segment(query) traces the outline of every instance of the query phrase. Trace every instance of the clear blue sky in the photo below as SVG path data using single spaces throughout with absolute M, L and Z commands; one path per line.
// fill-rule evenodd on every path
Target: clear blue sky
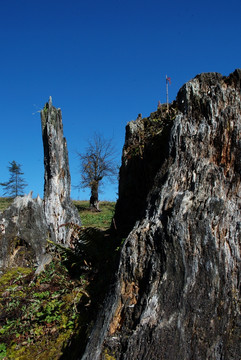
M 34 191 L 34 197 L 38 194 L 43 195 L 44 172 L 40 117 L 39 111 L 51 95 L 53 99 L 53 105 L 62 109 L 64 132 L 68 147 L 72 185 L 79 183 L 79 163 L 76 153 L 84 150 L 88 138 L 96 131 L 108 138 L 113 136 L 118 152 L 118 160 L 120 164 L 126 124 L 140 113 L 145 116 L 156 110 L 158 101 L 165 102 L 165 74 L 171 77 L 172 82 L 169 89 L 170 101 L 175 98 L 180 87 L 199 73 L 215 71 L 227 75 L 241 66 L 241 0 L 202 1 L 114 0 L 91 1 L 73 0 L 0 0 L 0 39 L 1 45 L 0 68 L 0 110 L 1 121 L 0 164 L 1 168 L 0 182 L 8 180 L 9 174 L 7 168 L 9 162 L 13 160 L 21 164 L 28 186 L 25 192 Z M 117 186 L 107 185 L 100 196 L 102 200 L 116 200 Z M 89 191 L 79 191 L 72 189 L 72 199 L 89 199 Z

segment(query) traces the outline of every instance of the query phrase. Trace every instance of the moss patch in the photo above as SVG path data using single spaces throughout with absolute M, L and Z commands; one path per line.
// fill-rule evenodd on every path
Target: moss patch
M 112 354 L 111 355 L 107 349 L 104 349 L 103 354 L 104 360 L 116 360 L 116 357 L 112 355 L 114 354 Z

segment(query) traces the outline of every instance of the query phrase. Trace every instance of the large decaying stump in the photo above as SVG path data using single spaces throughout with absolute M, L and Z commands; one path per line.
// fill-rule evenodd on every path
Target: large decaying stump
M 71 183 L 69 167 L 67 144 L 63 134 L 62 114 L 60 109 L 56 109 L 52 104 L 52 98 L 50 97 L 49 101 L 41 112 L 42 135 L 43 139 L 44 153 L 45 181 L 44 190 L 44 210 L 47 222 L 51 229 L 51 233 L 52 237 L 56 242 L 69 245 L 72 229 L 63 225 L 67 223 L 74 223 L 80 226 L 80 219 L 77 210 L 73 205 L 70 198 Z
M 27 267 L 30 266 L 38 265 L 44 261 L 45 253 L 46 241 L 48 237 L 48 229 L 43 208 L 42 201 L 39 196 L 35 199 L 32 199 L 32 195 L 31 193 L 22 197 L 16 197 L 10 207 L 0 214 L 0 271 L 10 267 L 21 266 Z
M 45 184 L 44 189 L 44 199 L 32 199 L 32 193 L 23 197 L 17 197 L 8 209 L 0 214 L 0 272 L 9 267 L 24 266 L 38 266 L 38 271 L 49 261 L 49 257 L 46 253 L 46 247 L 48 238 L 55 242 L 69 246 L 73 237 L 74 227 L 68 225 L 72 223 L 80 225 L 81 223 L 77 209 L 74 206 L 70 198 L 70 188 L 71 184 L 66 140 L 63 136 L 63 128 L 61 110 L 52 106 L 51 96 L 48 104 L 47 102 L 41 113 L 42 131 L 44 150 Z
M 115 283 L 99 313 L 85 352 L 81 360 L 102 360 L 106 359 L 127 360 L 131 359 L 146 360 L 208 360 L 232 360 L 241 359 L 240 333 L 241 316 L 240 308 L 241 182 L 241 68 L 226 78 L 217 73 L 201 74 L 183 86 L 178 94 L 176 105 L 177 114 L 166 138 L 167 146 L 165 151 L 155 153 L 159 158 L 160 168 L 152 182 L 146 200 L 145 212 L 135 211 L 136 222 L 126 239 L 121 252 L 120 261 Z M 140 185 L 145 170 L 150 175 L 148 163 L 153 163 L 153 153 L 147 145 L 158 148 L 160 137 L 152 138 L 151 142 L 143 147 L 143 153 L 138 156 L 127 151 L 133 138 L 138 138 L 142 133 L 142 126 L 134 126 L 126 139 L 120 181 L 120 192 L 118 227 L 130 228 L 129 215 L 133 208 L 128 212 L 128 204 L 132 204 L 134 184 L 145 190 L 144 186 Z M 149 120 L 148 126 L 153 128 L 157 122 L 155 118 Z M 163 126 L 160 120 L 160 132 Z

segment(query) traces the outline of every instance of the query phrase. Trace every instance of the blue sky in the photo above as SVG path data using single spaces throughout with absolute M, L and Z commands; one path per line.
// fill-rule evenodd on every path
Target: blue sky
M 43 195 L 44 174 L 40 116 L 39 111 L 51 95 L 53 99 L 53 105 L 62 109 L 64 134 L 67 139 L 72 185 L 77 185 L 79 181 L 79 164 L 77 152 L 82 152 L 86 146 L 86 141 L 97 131 L 107 138 L 112 137 L 118 151 L 118 161 L 120 165 L 126 123 L 135 119 L 140 112 L 144 117 L 156 110 L 158 101 L 165 102 L 165 74 L 171 77 L 172 82 L 169 88 L 170 102 L 175 98 L 180 87 L 186 82 L 201 72 L 219 72 L 226 75 L 241 67 L 241 0 L 200 1 L 116 0 L 89 1 L 75 0 L 0 0 L 0 42 L 1 46 L 0 67 L 0 114 L 1 118 L 0 165 L 1 169 L 0 182 L 6 181 L 9 176 L 7 166 L 12 159 L 21 164 L 28 186 L 25 192 L 34 191 L 34 197 L 38 194 Z M 117 186 L 107 184 L 100 195 L 100 200 L 117 200 Z M 72 199 L 89 199 L 89 191 L 72 189 Z

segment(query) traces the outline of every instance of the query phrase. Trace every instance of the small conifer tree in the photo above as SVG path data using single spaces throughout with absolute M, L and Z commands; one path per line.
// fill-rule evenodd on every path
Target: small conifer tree
M 23 191 L 27 184 L 22 176 L 24 172 L 21 172 L 21 165 L 16 163 L 15 161 L 11 161 L 13 162 L 9 162 L 10 166 L 8 166 L 10 177 L 8 181 L 4 183 L 0 183 L 0 184 L 4 189 L 4 191 L 3 196 L 7 195 L 11 197 L 15 197 L 21 195 L 23 195 Z

